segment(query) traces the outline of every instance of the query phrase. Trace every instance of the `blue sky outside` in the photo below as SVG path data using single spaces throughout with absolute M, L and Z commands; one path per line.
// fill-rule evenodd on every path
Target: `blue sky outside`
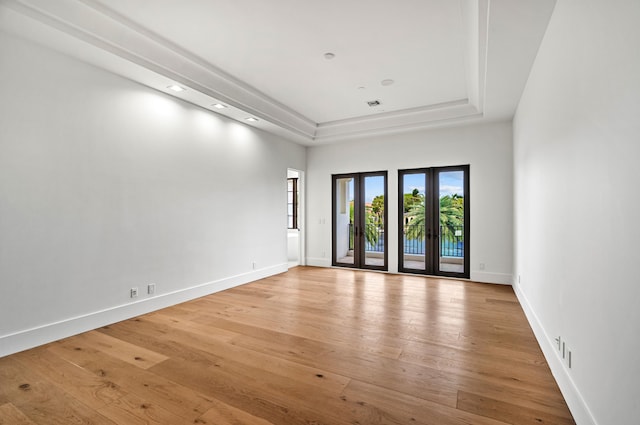
M 440 180 L 439 196 L 442 197 L 448 195 L 458 194 L 458 195 L 463 196 L 464 192 L 463 173 L 462 171 L 452 171 L 450 172 L 442 172 L 439 174 Z M 422 174 L 408 174 L 404 175 L 403 188 L 403 193 L 412 193 L 413 190 L 417 188 L 420 194 L 425 195 L 425 175 L 421 173 Z
M 365 203 L 371 203 L 375 197 L 380 195 L 384 195 L 384 184 L 385 178 L 382 176 L 365 176 Z
M 464 188 L 463 171 L 451 171 L 449 172 L 441 172 L 439 175 L 439 185 L 440 183 L 439 192 L 439 196 L 442 197 L 448 195 L 452 195 L 456 194 L 460 196 L 464 196 Z
M 439 173 L 440 180 L 439 197 L 456 194 L 463 196 L 464 192 L 463 171 L 448 171 Z M 384 176 L 367 176 L 365 179 L 365 202 L 371 203 L 376 196 L 384 194 Z M 425 174 L 405 174 L 403 183 L 404 193 L 411 193 L 415 187 L 418 189 L 420 194 L 425 194 Z M 353 200 L 353 180 L 349 182 L 351 198 L 350 201 Z
M 440 172 L 440 184 L 439 197 L 456 194 L 461 196 L 464 194 L 463 171 Z M 372 202 L 374 197 L 384 193 L 384 178 L 381 176 L 375 176 L 373 177 L 366 177 L 365 182 L 366 202 Z M 411 193 L 415 187 L 418 189 L 420 194 L 425 195 L 425 174 L 405 174 L 403 183 L 404 193 Z
M 419 174 L 405 174 L 403 182 L 403 194 L 412 193 L 414 189 L 418 189 L 420 195 L 425 195 L 425 175 L 421 173 Z

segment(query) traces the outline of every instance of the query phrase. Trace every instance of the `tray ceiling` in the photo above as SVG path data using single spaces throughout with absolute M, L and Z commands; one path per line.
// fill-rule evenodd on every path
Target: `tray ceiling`
M 249 124 L 307 145 L 338 141 L 356 136 L 403 131 L 416 128 L 486 119 L 494 120 L 512 118 L 555 3 L 555 0 L 400 0 L 393 1 L 349 0 L 324 0 L 320 2 L 241 0 L 228 1 L 186 0 L 71 0 L 62 2 L 47 0 L 2 0 L 0 11 L 0 23 L 6 31 L 13 31 L 64 52 L 210 110 L 242 121 L 250 115 L 260 120 Z M 166 87 L 173 83 L 188 89 L 177 94 Z M 211 106 L 218 103 L 228 107 L 220 110 Z

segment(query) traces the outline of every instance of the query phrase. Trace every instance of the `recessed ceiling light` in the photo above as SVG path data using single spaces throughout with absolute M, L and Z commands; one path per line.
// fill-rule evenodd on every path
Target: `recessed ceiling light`
M 253 117 L 248 117 L 250 118 L 246 118 L 246 121 L 251 122 L 256 122 L 260 121 L 258 119 Z
M 394 82 L 394 80 L 390 79 L 386 79 L 381 81 L 381 85 L 385 86 L 389 86 L 393 84 Z
M 211 105 L 215 108 L 219 109 L 223 109 L 227 108 L 227 106 L 220 103 L 215 104 Z
M 328 52 L 324 54 L 324 58 L 328 60 L 330 60 L 334 58 L 335 58 L 335 54 L 330 52 Z
M 181 92 L 186 90 L 185 88 L 178 85 L 171 85 L 167 87 L 169 89 L 176 92 Z

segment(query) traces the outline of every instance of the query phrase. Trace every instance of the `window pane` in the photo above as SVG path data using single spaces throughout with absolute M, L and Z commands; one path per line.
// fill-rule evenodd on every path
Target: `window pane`
M 350 177 L 335 180 L 335 202 L 336 208 L 334 212 L 335 228 L 335 259 L 337 263 L 344 264 L 355 264 L 354 250 L 354 178 Z
M 425 223 L 429 219 L 425 220 L 426 185 L 426 173 L 403 174 L 403 268 L 408 269 L 425 270 L 426 261 L 425 260 L 427 246 L 425 238 Z
M 365 192 L 365 221 L 364 225 L 365 239 L 365 265 L 384 266 L 385 229 L 384 224 L 385 210 L 384 212 L 385 203 L 384 194 L 385 180 L 385 176 L 365 176 L 364 180 Z
M 464 273 L 464 192 L 464 171 L 448 171 L 439 173 L 439 218 L 440 226 L 439 271 L 448 272 Z

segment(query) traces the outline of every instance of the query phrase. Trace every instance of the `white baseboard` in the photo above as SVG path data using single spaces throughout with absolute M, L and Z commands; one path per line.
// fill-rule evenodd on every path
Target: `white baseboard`
M 511 274 L 495 273 L 481 271 L 471 270 L 470 275 L 470 280 L 478 282 L 508 285 L 512 285 L 513 280 L 513 276 Z
M 513 274 L 494 273 L 481 271 L 474 271 L 472 270 L 470 274 L 470 280 L 478 282 L 487 283 L 507 285 L 512 285 L 513 281 Z M 306 257 L 306 265 L 320 267 L 332 267 L 331 259 L 322 257 L 323 258 Z M 397 270 L 390 269 L 388 273 L 397 273 Z
M 597 423 L 570 375 L 568 370 L 561 358 L 559 352 L 556 348 L 553 338 L 548 335 L 534 311 L 519 284 L 515 283 L 513 286 L 517 297 L 533 330 L 537 340 L 549 365 L 553 375 L 565 399 L 577 425 L 597 425 Z
M 331 267 L 331 259 L 325 258 L 319 258 L 307 257 L 306 260 L 306 265 L 310 266 L 321 267 Z
M 214 293 L 287 271 L 289 265 L 285 263 L 206 283 L 126 304 L 67 319 L 11 334 L 0 336 L 0 357 L 8 355 L 114 323 Z

